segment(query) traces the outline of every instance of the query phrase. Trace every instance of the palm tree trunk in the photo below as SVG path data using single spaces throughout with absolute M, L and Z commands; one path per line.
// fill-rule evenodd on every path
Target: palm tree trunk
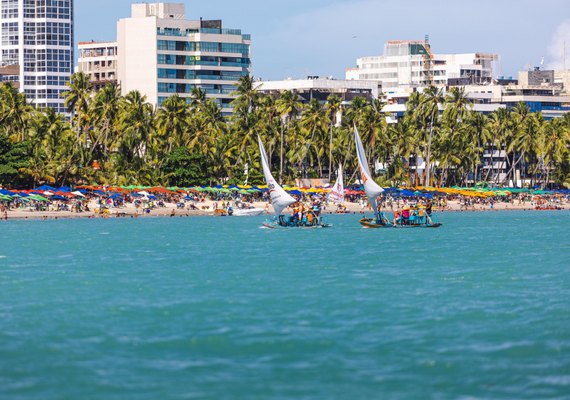
M 279 180 L 279 184 L 282 185 L 283 181 L 283 151 L 284 131 L 284 125 L 282 122 L 281 126 L 280 155 L 280 165 Z
M 331 120 L 330 131 L 329 150 L 329 172 L 328 176 L 329 182 L 331 181 L 332 173 L 332 155 L 333 135 L 333 127 L 332 118 Z
M 430 129 L 429 133 L 427 150 L 426 165 L 425 170 L 426 172 L 424 186 L 430 186 L 430 174 L 431 170 L 430 165 L 431 147 L 433 132 L 433 116 L 432 114 L 430 125 Z

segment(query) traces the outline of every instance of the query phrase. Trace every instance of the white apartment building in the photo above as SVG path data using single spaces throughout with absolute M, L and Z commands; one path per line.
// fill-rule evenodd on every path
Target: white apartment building
M 31 104 L 39 108 L 51 107 L 59 112 L 65 112 L 64 101 L 62 93 L 69 89 L 67 85 L 71 76 L 74 61 L 73 48 L 73 0 L 0 0 L 0 67 L 12 67 L 13 74 L 2 74 L 0 79 L 17 82 L 17 86 L 21 92 L 25 93 L 28 100 Z
M 143 4 L 132 4 L 132 14 L 130 18 L 122 19 L 117 24 L 118 61 L 118 82 L 124 95 L 133 90 L 138 90 L 147 97 L 147 101 L 159 107 L 165 99 L 174 94 L 189 99 L 192 88 L 201 88 L 209 98 L 215 99 L 221 107 L 224 114 L 229 114 L 232 110 L 230 104 L 239 79 L 251 71 L 250 47 L 251 41 L 250 35 L 242 34 L 241 30 L 223 28 L 221 20 L 185 20 L 185 8 L 183 4 L 162 3 Z
M 350 68 L 346 70 L 346 79 L 367 80 L 372 80 L 381 82 L 383 90 L 403 88 L 411 88 L 432 85 L 446 85 L 453 81 L 461 81 L 465 84 L 477 84 L 491 82 L 495 69 L 494 65 L 498 60 L 498 56 L 494 54 L 475 53 L 455 54 L 433 54 L 427 37 L 425 41 L 388 41 L 385 46 L 384 55 L 358 58 L 357 63 L 357 68 Z
M 117 52 L 117 42 L 80 42 L 78 45 L 79 54 L 77 71 L 82 72 L 89 76 L 91 82 L 96 90 L 104 86 L 109 83 L 116 84 L 117 80 L 117 63 L 118 59 Z
M 287 90 L 296 92 L 303 100 L 307 101 L 314 99 L 325 102 L 329 95 L 334 94 L 338 95 L 343 101 L 350 101 L 353 97 L 377 98 L 381 92 L 381 86 L 378 82 L 355 80 L 339 80 L 331 78 L 324 78 L 317 76 L 310 76 L 305 79 L 289 79 L 277 81 L 259 81 L 255 83 L 255 87 L 259 92 L 269 94 L 277 94 Z

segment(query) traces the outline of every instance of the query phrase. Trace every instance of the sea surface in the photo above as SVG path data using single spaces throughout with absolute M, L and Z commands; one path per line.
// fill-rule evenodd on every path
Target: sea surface
M 570 212 L 512 212 L 444 213 L 436 216 L 444 225 L 438 229 L 363 230 L 356 215 L 332 216 L 333 229 L 299 230 L 260 230 L 262 218 L 218 217 L 21 221 L 0 221 L 0 399 L 10 399 L 547 399 L 570 399 Z

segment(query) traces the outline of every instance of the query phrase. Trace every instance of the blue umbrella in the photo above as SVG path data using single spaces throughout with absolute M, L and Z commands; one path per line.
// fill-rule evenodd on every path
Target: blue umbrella
M 57 191 L 57 189 L 53 187 L 47 185 L 43 185 L 38 187 L 34 189 L 36 190 L 45 191 Z

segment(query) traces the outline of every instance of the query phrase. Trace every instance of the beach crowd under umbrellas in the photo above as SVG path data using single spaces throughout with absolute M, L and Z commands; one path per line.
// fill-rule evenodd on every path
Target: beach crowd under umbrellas
M 232 204 L 256 205 L 263 207 L 269 212 L 267 188 L 263 186 L 236 185 L 200 186 L 186 188 L 174 187 L 116 186 L 102 186 L 54 187 L 43 185 L 32 189 L 20 190 L 0 188 L 0 217 L 6 219 L 11 216 L 15 218 L 91 216 L 190 215 L 207 215 Z M 562 209 L 567 207 L 570 201 L 570 190 L 551 191 L 538 189 L 504 188 L 462 188 L 458 187 L 446 188 L 417 187 L 413 188 L 386 188 L 381 199 L 381 207 L 387 210 L 398 209 L 407 204 L 432 202 L 437 210 L 469 210 L 522 208 L 527 209 Z M 345 201 L 342 205 L 330 204 L 326 201 L 329 189 L 325 187 L 307 188 L 291 186 L 285 186 L 285 190 L 299 201 L 311 201 L 316 199 L 323 203 L 325 212 L 362 212 L 370 209 L 363 188 L 355 185 L 344 189 Z

